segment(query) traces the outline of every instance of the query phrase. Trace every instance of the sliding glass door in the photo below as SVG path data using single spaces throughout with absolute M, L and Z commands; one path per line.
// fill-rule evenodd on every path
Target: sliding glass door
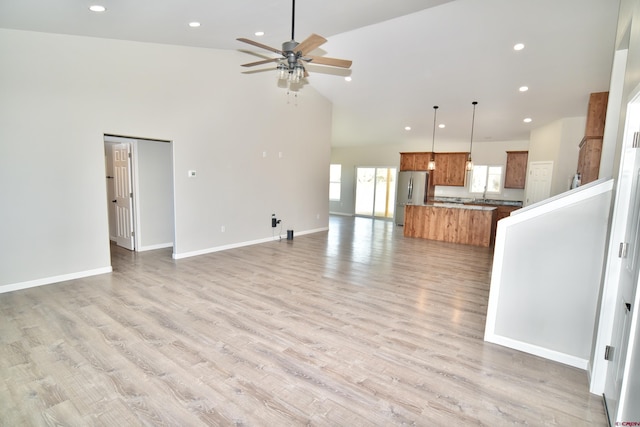
M 393 218 L 394 214 L 396 183 L 396 168 L 356 167 L 356 188 L 355 215 L 384 218 Z

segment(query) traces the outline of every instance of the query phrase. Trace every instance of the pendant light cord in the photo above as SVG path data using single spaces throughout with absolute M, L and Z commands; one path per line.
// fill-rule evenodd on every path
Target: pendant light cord
M 434 149 L 435 137 L 436 121 L 437 109 L 439 108 L 438 106 L 434 106 L 434 112 L 433 131 L 432 144 L 431 157 L 432 161 L 434 157 Z
M 475 118 L 475 114 L 476 106 L 478 103 L 477 101 L 473 101 L 472 103 L 473 107 L 472 122 L 471 132 L 470 145 L 469 156 L 471 156 L 472 145 L 473 139 L 474 126 Z

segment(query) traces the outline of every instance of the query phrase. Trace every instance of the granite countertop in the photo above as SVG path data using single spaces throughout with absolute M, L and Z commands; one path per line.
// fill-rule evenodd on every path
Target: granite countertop
M 451 197 L 435 197 L 433 200 L 434 203 L 443 203 L 458 204 L 477 205 L 504 206 L 523 207 L 523 201 L 506 200 L 488 199 L 459 198 Z
M 440 202 L 435 201 L 421 206 L 431 207 L 448 208 L 459 209 L 476 210 L 489 211 L 497 209 L 496 206 L 486 206 L 472 205 L 460 203 Z

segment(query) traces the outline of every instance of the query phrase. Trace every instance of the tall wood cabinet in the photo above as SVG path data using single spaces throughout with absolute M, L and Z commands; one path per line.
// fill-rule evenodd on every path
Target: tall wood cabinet
M 579 145 L 579 154 L 577 171 L 581 176 L 581 183 L 584 184 L 598 179 L 606 114 L 608 98 L 608 92 L 591 93 L 588 108 L 585 135 Z
M 507 151 L 507 157 L 504 188 L 524 189 L 525 187 L 527 163 L 528 163 L 528 151 Z
M 468 157 L 468 153 L 462 152 L 456 152 L 454 153 L 435 153 L 436 168 L 433 172 L 433 178 L 432 178 L 434 185 L 451 186 L 465 186 L 466 170 L 465 168 Z

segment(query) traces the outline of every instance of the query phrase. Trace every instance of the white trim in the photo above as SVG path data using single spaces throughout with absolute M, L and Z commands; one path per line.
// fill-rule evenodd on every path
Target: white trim
M 510 216 L 503 219 L 498 222 L 495 241 L 494 258 L 487 311 L 484 340 L 493 343 L 502 345 L 586 370 L 588 366 L 588 360 L 517 340 L 501 335 L 496 334 L 496 326 L 504 263 L 507 231 L 510 227 L 526 221 L 532 218 L 546 214 L 560 208 L 565 207 L 598 195 L 613 191 L 614 180 L 601 179 L 593 182 L 513 212 Z
M 286 236 L 278 235 L 277 236 L 260 239 L 249 241 L 241 242 L 194 251 L 179 253 L 174 252 L 172 255 L 172 259 L 181 259 L 196 256 L 217 252 L 241 247 L 248 246 L 276 241 L 279 241 L 286 238 Z M 295 233 L 299 236 L 319 232 L 328 231 L 328 227 L 321 228 L 304 231 Z
M 617 255 L 617 244 L 625 240 L 632 183 L 630 179 L 624 178 L 630 166 L 624 162 L 628 155 L 627 151 L 632 149 L 632 132 L 640 126 L 640 120 L 637 115 L 640 110 L 640 85 L 637 85 L 630 93 L 626 107 L 626 113 L 622 130 L 623 134 L 619 156 L 618 178 L 615 193 L 614 209 L 612 214 L 610 235 L 608 249 L 608 254 L 605 260 L 605 272 L 601 288 L 601 303 L 599 307 L 599 317 L 596 326 L 597 335 L 594 341 L 594 358 L 591 372 L 590 393 L 601 395 L 605 392 L 609 363 L 601 356 L 606 345 L 610 345 L 612 341 L 616 307 L 619 296 L 619 290 L 620 272 L 622 261 Z
M 550 360 L 561 363 L 587 371 L 589 360 L 580 358 L 574 356 L 552 350 L 502 336 L 492 334 L 489 336 L 485 335 L 485 341 L 531 354 Z
M 4 285 L 0 285 L 0 294 L 3 293 L 52 284 L 103 274 L 107 274 L 112 272 L 112 267 L 110 266 L 96 269 L 49 277 L 23 282 Z
M 330 215 L 337 215 L 342 216 L 353 217 L 356 215 L 351 213 L 337 212 L 329 212 Z
M 173 247 L 173 242 L 168 242 L 166 243 L 157 244 L 153 245 L 149 245 L 141 247 L 138 248 L 137 251 L 140 252 L 155 250 L 160 249 L 169 248 Z

